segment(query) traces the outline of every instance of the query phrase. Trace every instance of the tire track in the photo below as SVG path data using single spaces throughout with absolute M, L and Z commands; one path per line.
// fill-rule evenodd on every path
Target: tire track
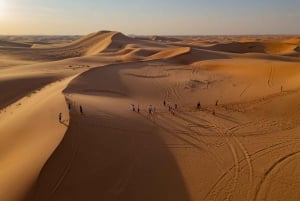
M 251 157 L 248 151 L 243 144 L 235 135 L 236 132 L 239 128 L 239 126 L 235 126 L 228 130 L 228 133 L 230 133 L 236 143 L 239 147 L 246 159 L 249 170 L 249 174 L 248 179 L 250 183 L 250 188 L 253 185 L 253 166 Z M 250 192 L 250 189 L 248 191 L 248 197 Z M 243 124 L 242 126 L 244 126 Z M 232 129 L 233 128 L 235 129 Z
M 246 87 L 241 93 L 240 96 L 241 98 L 248 90 L 252 85 L 252 83 L 251 83 L 247 86 Z
M 78 150 L 79 145 L 77 144 L 76 144 L 71 156 L 71 157 L 68 162 L 63 171 L 57 182 L 53 188 L 49 197 L 48 195 L 48 199 L 45 200 L 49 200 L 51 195 L 55 194 L 60 187 L 66 177 L 70 171 L 72 166 L 72 164 L 74 160 L 76 157 Z
M 259 195 L 261 191 L 262 186 L 263 186 L 266 181 L 266 180 L 273 171 L 285 162 L 290 159 L 300 154 L 300 151 L 299 151 L 288 154 L 282 157 L 274 163 L 272 165 L 264 174 L 262 179 L 260 181 L 256 187 L 254 196 L 253 201 L 257 201 Z
M 274 70 L 272 65 L 271 67 L 268 79 L 268 84 L 269 88 L 273 88 L 272 87 L 273 83 L 272 85 L 273 76 L 273 72 Z
M 237 149 L 231 141 L 230 137 L 226 136 L 226 131 L 222 128 L 218 126 L 219 122 L 216 122 L 214 119 L 212 123 L 214 125 L 215 129 L 216 132 L 221 136 L 223 136 L 229 148 L 234 161 L 233 170 L 234 168 L 234 174 L 233 179 L 231 183 L 228 187 L 229 188 L 227 192 L 226 193 L 226 200 L 231 200 L 234 192 L 236 190 L 238 183 L 240 175 L 240 166 Z M 207 199 L 207 198 L 208 197 L 204 198 Z M 218 184 L 218 181 L 217 182 Z
M 250 154 L 250 156 L 252 159 L 252 161 L 254 161 L 262 156 L 263 156 L 275 150 L 277 150 L 285 148 L 289 146 L 293 146 L 294 145 L 299 144 L 299 142 L 295 143 L 285 142 L 280 142 L 282 143 L 278 143 L 265 148 L 257 151 L 252 154 Z M 227 177 L 234 167 L 234 166 L 230 168 L 229 167 L 228 171 L 221 175 L 219 178 L 211 188 L 207 194 L 206 195 L 204 200 L 207 200 L 209 196 L 223 180 Z M 241 171 L 247 166 L 249 165 L 247 164 L 242 164 L 244 163 L 246 159 L 244 158 L 238 162 L 241 164 Z M 275 149 L 272 149 L 273 148 Z M 258 155 L 259 154 L 261 155 Z M 258 157 L 255 157 L 256 156 Z

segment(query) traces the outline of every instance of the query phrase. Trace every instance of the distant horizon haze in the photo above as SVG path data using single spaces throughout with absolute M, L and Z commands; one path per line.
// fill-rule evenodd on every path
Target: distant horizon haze
M 241 0 L 231 0 L 220 2 L 205 0 L 167 0 L 163 1 L 155 0 L 149 2 L 141 0 L 130 0 L 126 1 L 116 0 L 109 1 L 105 0 L 92 0 L 88 1 L 80 0 L 46 0 L 42 1 L 36 0 L 0 0 L 0 35 L 84 35 L 101 30 L 116 30 L 128 35 L 134 34 L 139 36 L 144 35 L 181 36 L 220 35 L 300 35 L 300 24 L 297 19 L 300 19 L 300 0 L 289 0 L 285 1 L 275 0 L 255 0 L 251 1 Z

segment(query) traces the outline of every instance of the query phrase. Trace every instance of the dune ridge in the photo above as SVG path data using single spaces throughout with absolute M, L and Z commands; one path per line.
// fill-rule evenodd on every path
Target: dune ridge
M 0 47 L 16 47 L 14 48 L 21 47 L 31 47 L 32 45 L 30 44 L 15 42 L 6 41 L 0 40 Z
M 31 97 L 26 97 L 1 111 L 0 116 L 0 142 L 1 146 L 0 150 L 0 163 L 1 167 L 0 176 L 0 196 L 2 200 L 8 201 L 23 200 L 37 178 L 43 166 L 62 139 L 69 123 L 69 118 L 68 111 L 62 91 L 66 86 L 74 77 L 70 77 L 60 82 L 53 83 L 47 86 L 36 94 Z M 59 123 L 58 116 L 59 111 L 63 113 L 63 123 Z

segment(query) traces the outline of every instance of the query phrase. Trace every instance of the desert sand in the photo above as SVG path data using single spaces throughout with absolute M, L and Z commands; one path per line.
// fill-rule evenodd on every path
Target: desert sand
M 0 38 L 0 201 L 96 201 L 100 200 L 121 201 L 218 201 L 223 200 L 242 201 L 270 201 L 279 200 L 298 201 L 300 197 L 300 168 L 300 114 L 300 36 L 173 36 L 129 37 L 116 31 L 101 31 L 81 37 L 43 38 L 31 36 Z M 60 123 L 57 117 L 61 111 L 63 119 Z M 131 111 L 133 103 L 136 111 Z M 202 107 L 196 107 L 199 101 Z

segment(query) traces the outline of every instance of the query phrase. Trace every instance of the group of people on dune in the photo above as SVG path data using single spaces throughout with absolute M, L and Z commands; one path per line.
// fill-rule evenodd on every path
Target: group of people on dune
M 59 122 L 62 123 L 63 123 L 63 116 L 62 112 L 59 112 L 58 117 Z M 79 105 L 79 111 L 82 116 L 83 114 L 83 109 L 82 105 Z M 72 107 L 72 105 L 69 101 L 68 106 L 69 111 L 71 111 Z
M 168 108 L 168 112 L 169 110 L 170 114 L 175 115 L 175 112 L 178 111 L 178 104 L 176 103 L 173 105 L 165 100 L 163 100 L 163 106 Z M 155 114 L 156 112 L 156 107 L 154 105 L 150 104 L 148 107 L 148 114 L 151 115 Z M 137 105 L 137 110 L 135 104 L 131 104 L 130 107 L 133 112 L 134 112 L 138 111 L 136 112 L 140 113 L 140 105 Z M 200 101 L 198 101 L 195 106 L 195 107 L 197 110 L 201 110 L 202 109 Z M 215 106 L 218 106 L 219 100 L 217 100 L 215 104 Z M 216 115 L 215 109 L 213 109 L 212 114 L 215 115 Z

